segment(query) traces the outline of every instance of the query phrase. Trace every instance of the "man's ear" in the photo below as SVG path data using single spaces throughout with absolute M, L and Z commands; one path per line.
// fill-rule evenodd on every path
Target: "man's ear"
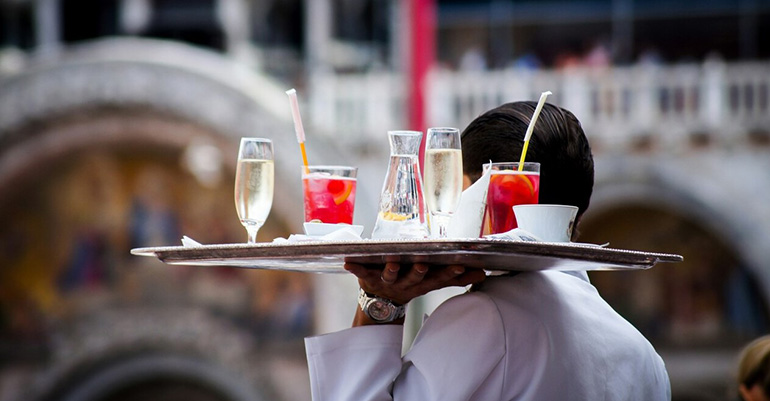
M 463 190 L 467 189 L 472 183 L 471 178 L 470 180 L 469 176 L 464 174 L 463 177 Z

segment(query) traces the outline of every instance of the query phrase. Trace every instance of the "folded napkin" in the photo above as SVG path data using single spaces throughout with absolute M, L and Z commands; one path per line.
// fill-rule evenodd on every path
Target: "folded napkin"
M 340 225 L 340 228 L 322 236 L 311 236 L 303 234 L 293 234 L 286 238 L 279 237 L 274 239 L 271 243 L 289 243 L 313 241 L 347 241 L 362 240 L 361 236 L 354 229 L 349 226 L 344 225 Z M 183 247 L 200 247 L 202 244 L 187 236 L 183 236 L 181 240 Z
M 520 241 L 533 242 L 544 242 L 543 240 L 534 234 L 520 228 L 515 228 L 509 231 L 502 233 L 486 235 L 485 238 L 500 239 Z
M 520 228 L 516 228 L 503 233 L 486 235 L 484 238 L 498 239 L 529 242 L 549 242 L 541 239 L 541 238 L 530 232 Z M 609 242 L 602 244 L 575 242 L 567 241 L 569 242 L 560 242 L 560 244 L 566 244 L 580 246 L 604 248 L 608 246 Z
M 486 170 L 482 176 L 462 193 L 460 203 L 456 211 L 453 215 L 447 229 L 447 238 L 478 238 L 481 231 L 486 203 L 487 191 L 489 183 L 490 170 Z
M 362 239 L 356 230 L 349 226 L 345 225 L 340 225 L 340 228 L 321 236 L 313 236 L 302 234 L 293 234 L 288 237 L 288 239 L 282 238 L 277 238 L 273 240 L 273 243 L 280 243 L 287 242 L 285 243 L 314 241 L 353 241 Z
M 185 247 L 195 247 L 202 246 L 202 244 L 185 235 L 181 239 L 182 245 Z

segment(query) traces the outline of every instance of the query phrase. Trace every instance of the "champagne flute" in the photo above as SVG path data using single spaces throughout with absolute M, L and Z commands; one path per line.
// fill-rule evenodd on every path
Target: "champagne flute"
M 236 209 L 241 223 L 248 232 L 248 243 L 255 243 L 258 230 L 262 227 L 272 207 L 274 187 L 274 158 L 272 141 L 264 138 L 241 138 L 238 156 L 234 194 Z
M 463 183 L 462 158 L 459 129 L 454 128 L 428 128 L 427 135 L 425 158 L 424 187 L 426 204 L 430 216 L 431 236 L 439 238 L 446 238 L 448 225 L 459 204 Z

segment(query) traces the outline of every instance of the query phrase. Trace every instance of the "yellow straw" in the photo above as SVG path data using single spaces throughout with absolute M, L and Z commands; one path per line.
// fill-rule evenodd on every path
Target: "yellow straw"
M 295 131 L 300 148 L 303 161 L 305 167 L 307 167 L 308 163 L 305 146 L 305 135 L 304 130 L 301 119 L 296 92 L 297 91 L 293 88 L 285 92 L 289 97 L 292 115 L 294 123 Z
M 523 148 L 522 151 L 518 167 L 518 171 L 523 171 L 524 163 L 530 139 L 533 133 L 534 127 L 548 95 L 553 93 L 549 91 L 541 93 L 539 100 L 525 135 Z

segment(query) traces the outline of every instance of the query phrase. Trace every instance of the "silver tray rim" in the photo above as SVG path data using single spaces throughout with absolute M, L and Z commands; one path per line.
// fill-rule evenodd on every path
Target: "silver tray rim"
M 422 262 L 442 266 L 449 264 L 463 264 L 469 267 L 503 271 L 578 270 L 588 271 L 599 270 L 631 270 L 648 269 L 661 262 L 675 263 L 683 261 L 683 256 L 674 254 L 602 247 L 593 244 L 534 242 L 484 238 L 469 238 L 465 239 L 406 239 L 392 240 L 366 239 L 351 241 L 319 241 L 216 244 L 193 246 L 168 246 L 135 248 L 131 250 L 132 255 L 155 257 L 167 264 L 214 266 L 324 273 L 345 273 L 343 266 L 345 262 L 378 265 L 388 261 L 404 263 Z

